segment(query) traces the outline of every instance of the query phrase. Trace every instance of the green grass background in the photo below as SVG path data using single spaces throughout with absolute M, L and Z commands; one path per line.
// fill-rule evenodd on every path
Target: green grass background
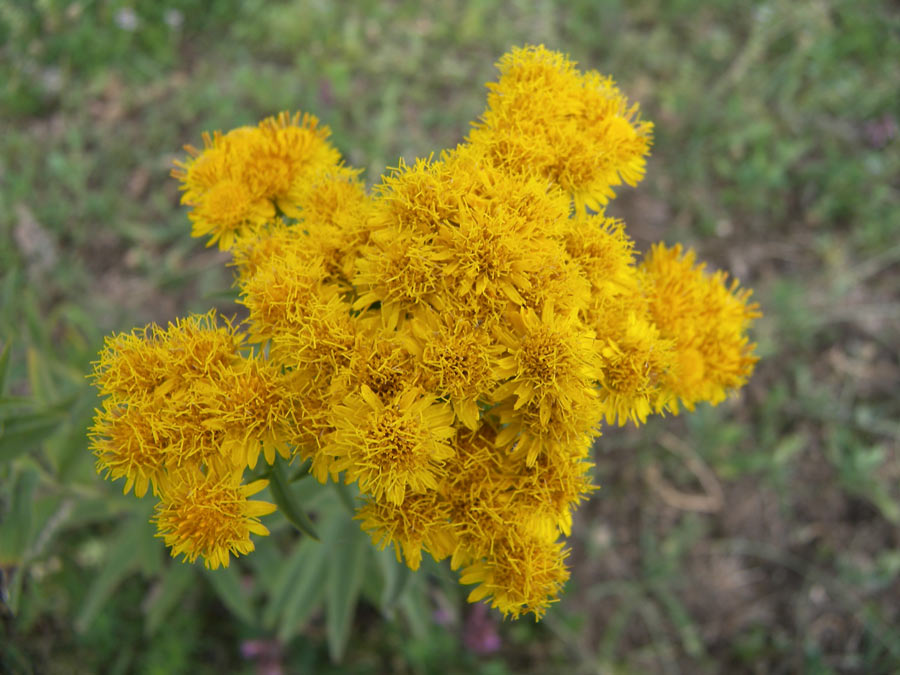
M 429 673 L 888 673 L 900 671 L 900 35 L 900 9 L 889 1 L 492 1 L 113 1 L 7 0 L 0 4 L 0 340 L 10 359 L 0 411 L 0 562 L 6 603 L 0 606 L 0 671 L 58 673 L 294 672 Z M 501 649 L 482 655 L 465 638 L 481 626 L 443 566 L 415 575 L 392 602 L 382 602 L 400 572 L 351 536 L 337 554 L 367 560 L 346 572 L 363 591 L 357 612 L 323 614 L 303 579 L 318 570 L 287 525 L 225 577 L 171 564 L 148 524 L 146 506 L 96 477 L 84 434 L 96 401 L 84 379 L 106 333 L 214 307 L 235 311 L 225 257 L 192 239 L 169 169 L 184 143 L 198 143 L 201 131 L 247 124 L 283 109 L 311 111 L 331 127 L 338 149 L 374 183 L 387 166 L 454 146 L 481 110 L 494 62 L 510 45 L 540 42 L 614 78 L 657 128 L 646 180 L 636 189 L 623 189 L 608 212 L 624 218 L 642 250 L 657 240 L 693 245 L 710 265 L 727 269 L 753 288 L 765 314 L 754 330 L 761 362 L 747 389 L 725 404 L 634 428 L 606 431 L 596 450 L 598 494 L 580 509 L 571 541 L 572 581 L 543 623 L 487 621 L 479 630 L 500 633 Z M 342 665 L 332 664 L 336 632 L 346 643 Z M 298 487 L 297 495 L 315 508 L 313 491 Z

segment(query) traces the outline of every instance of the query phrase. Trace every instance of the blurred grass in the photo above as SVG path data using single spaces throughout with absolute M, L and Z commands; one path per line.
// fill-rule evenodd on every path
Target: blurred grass
M 147 535 L 142 565 L 123 565 L 102 604 L 85 611 L 86 593 L 137 503 L 96 478 L 83 436 L 95 401 L 83 378 L 106 333 L 215 306 L 231 311 L 224 258 L 192 240 L 169 169 L 184 142 L 198 143 L 201 131 L 249 123 L 282 109 L 310 110 L 331 126 L 337 147 L 374 182 L 385 167 L 455 145 L 484 106 L 484 82 L 494 77 L 493 62 L 512 45 L 542 42 L 612 76 L 657 126 L 647 179 L 611 204 L 642 248 L 659 239 L 693 244 L 711 265 L 728 269 L 754 289 L 765 313 L 756 333 L 762 362 L 745 393 L 724 405 L 627 431 L 608 430 L 598 446 L 596 477 L 604 489 L 580 512 L 572 545 L 573 576 L 567 594 L 543 624 L 500 624 L 503 649 L 486 657 L 461 648 L 469 614 L 436 569 L 425 584 L 391 622 L 364 607 L 353 626 L 346 669 L 362 672 L 744 672 L 885 673 L 900 670 L 900 399 L 900 245 L 900 99 L 900 14 L 892 2 L 543 1 L 280 2 L 11 0 L 0 5 L 0 340 L 12 349 L 5 393 L 13 397 L 0 438 L 0 565 L 27 592 L 14 620 L 3 614 L 0 665 L 51 672 L 252 672 L 262 661 L 241 660 L 236 644 L 254 640 L 270 645 L 277 628 L 222 616 L 219 593 L 189 579 L 171 592 L 179 611 L 158 610 L 163 548 Z M 312 616 L 276 646 L 289 672 L 328 671 L 328 649 L 321 622 Z M 264 578 L 265 553 L 242 568 Z M 434 602 L 448 615 L 445 626 L 433 623 Z M 272 583 L 248 589 L 257 604 Z

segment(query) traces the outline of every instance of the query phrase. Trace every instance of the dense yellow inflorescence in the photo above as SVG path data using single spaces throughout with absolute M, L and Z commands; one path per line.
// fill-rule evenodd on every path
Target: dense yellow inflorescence
M 259 519 L 276 507 L 247 499 L 266 485 L 243 477 L 262 460 L 307 459 L 316 478 L 357 484 L 364 499 L 357 516 L 377 547 L 394 546 L 398 559 L 417 570 L 424 552 L 460 571 L 462 584 L 473 584 L 470 601 L 487 600 L 507 616 L 542 615 L 568 579 L 564 539 L 571 531 L 573 509 L 593 491 L 589 454 L 603 424 L 645 423 L 647 416 L 720 401 L 747 381 L 756 361 L 746 330 L 759 312 L 748 291 L 697 264 L 693 252 L 657 244 L 640 263 L 623 223 L 602 213 L 616 186 L 641 180 L 653 130 L 607 76 L 580 72 L 569 58 L 540 46 L 513 50 L 499 61 L 500 78 L 489 86 L 488 106 L 463 145 L 387 172 L 370 195 L 328 140 L 329 131 L 310 115 L 283 113 L 253 126 L 210 135 L 175 168 L 196 236 L 231 252 L 247 320 L 237 327 L 211 313 L 109 337 L 92 376 L 104 400 L 90 432 L 98 469 L 142 497 L 149 491 L 159 498 L 154 522 L 171 553 L 215 568 L 253 550 L 252 534 L 268 534 Z

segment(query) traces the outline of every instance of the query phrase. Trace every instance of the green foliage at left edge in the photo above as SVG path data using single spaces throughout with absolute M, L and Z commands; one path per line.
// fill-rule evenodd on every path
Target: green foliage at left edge
M 0 566 L 11 566 L 21 564 L 32 536 L 33 508 L 33 500 L 38 481 L 38 472 L 33 468 L 27 467 L 15 474 L 12 485 L 12 496 L 9 506 L 0 523 Z
M 4 345 L 2 352 L 0 352 L 0 398 L 2 398 L 4 390 L 9 363 L 11 347 L 11 342 L 9 339 Z

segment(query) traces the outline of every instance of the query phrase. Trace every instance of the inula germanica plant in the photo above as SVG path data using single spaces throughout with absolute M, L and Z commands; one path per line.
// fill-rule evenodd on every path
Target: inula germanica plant
M 500 78 L 489 86 L 487 106 L 463 145 L 389 171 L 369 193 L 328 140 L 330 131 L 309 114 L 281 114 L 250 126 L 204 136 L 203 149 L 191 147 L 175 170 L 195 235 L 230 251 L 247 319 L 241 324 L 207 313 L 108 337 L 92 377 L 104 399 L 90 434 L 99 470 L 139 496 L 158 499 L 154 521 L 171 554 L 215 568 L 254 549 L 253 537 L 268 534 L 262 519 L 276 507 L 253 497 L 267 486 L 256 465 L 282 457 L 308 467 L 318 480 L 356 483 L 362 496 L 356 516 L 377 547 L 393 546 L 399 559 L 415 570 L 425 554 L 450 561 L 474 601 L 486 599 L 507 616 L 542 615 L 567 580 L 565 543 L 575 507 L 593 491 L 589 453 L 604 424 L 641 424 L 648 416 L 720 401 L 747 380 L 756 362 L 746 331 L 759 309 L 723 272 L 708 273 L 689 250 L 657 244 L 640 260 L 622 222 L 604 215 L 604 207 L 622 182 L 633 186 L 642 178 L 653 131 L 607 76 L 581 72 L 564 55 L 539 47 L 514 49 L 499 61 Z

